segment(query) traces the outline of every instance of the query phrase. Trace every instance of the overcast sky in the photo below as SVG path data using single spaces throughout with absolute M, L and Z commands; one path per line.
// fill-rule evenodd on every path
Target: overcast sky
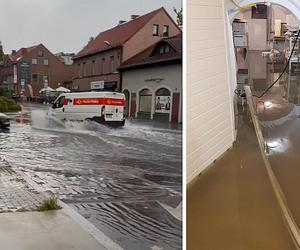
M 90 36 L 95 36 L 100 32 L 112 27 L 116 25 L 119 20 L 128 20 L 132 14 L 137 14 L 141 15 L 164 6 L 171 16 L 175 19 L 175 14 L 172 7 L 179 9 L 182 5 L 181 0 L 13 0 L 0 0 L 0 39 L 3 45 L 5 53 L 9 53 L 14 49 L 18 49 L 22 47 L 28 47 L 37 44 L 42 43 L 54 53 L 62 51 L 65 52 L 73 52 L 77 53 L 87 42 Z

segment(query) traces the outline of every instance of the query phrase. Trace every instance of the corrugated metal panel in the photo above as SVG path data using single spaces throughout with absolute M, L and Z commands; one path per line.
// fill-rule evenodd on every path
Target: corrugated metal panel
M 228 73 L 226 51 L 226 44 L 223 0 L 188 0 L 187 7 L 187 94 L 187 176 L 188 182 L 196 176 L 227 150 L 231 147 L 234 139 L 234 128 L 231 110 L 232 101 L 230 95 L 230 85 L 228 79 Z

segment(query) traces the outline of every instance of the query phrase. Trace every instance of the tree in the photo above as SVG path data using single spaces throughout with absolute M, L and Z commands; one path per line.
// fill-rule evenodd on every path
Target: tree
M 176 18 L 177 24 L 180 28 L 183 24 L 183 11 L 182 7 L 180 10 L 178 10 L 174 7 L 173 9 L 176 14 L 177 17 Z
M 3 47 L 1 41 L 0 42 L 0 64 L 3 63 L 4 57 Z

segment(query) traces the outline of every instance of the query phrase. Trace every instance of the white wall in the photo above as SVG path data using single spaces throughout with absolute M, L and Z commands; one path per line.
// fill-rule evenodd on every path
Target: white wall
M 235 77 L 227 74 L 229 73 L 227 61 L 231 55 L 226 54 L 227 43 L 225 33 L 224 9 L 223 0 L 188 0 L 187 3 L 187 111 L 187 181 L 189 182 L 233 145 L 235 128 L 234 130 L 232 87 L 229 80 Z
M 237 18 L 241 18 L 247 20 L 248 28 L 249 50 L 266 50 L 267 48 L 267 20 L 265 19 L 252 19 L 252 15 L 251 10 L 247 10 L 240 13 L 237 17 Z
M 130 93 L 139 93 L 142 89 L 146 88 L 150 90 L 153 94 L 153 98 L 155 98 L 154 93 L 160 88 L 164 87 L 170 90 L 171 95 L 175 92 L 180 92 L 180 105 L 181 107 L 182 101 L 182 64 L 172 64 L 174 65 L 169 65 L 154 67 L 145 68 L 141 69 L 129 70 L 122 73 L 122 92 L 126 89 L 130 91 Z M 179 122 L 182 122 L 182 108 L 180 108 L 179 117 Z M 152 110 L 152 116 L 155 111 L 154 108 L 155 99 L 152 100 L 153 105 Z M 151 81 L 151 79 L 162 79 L 159 81 L 154 81 L 156 80 Z M 137 97 L 137 106 L 139 106 L 138 101 Z

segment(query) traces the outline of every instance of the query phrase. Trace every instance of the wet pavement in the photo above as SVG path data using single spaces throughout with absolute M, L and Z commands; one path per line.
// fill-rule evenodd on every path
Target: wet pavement
M 181 223 L 167 208 L 180 209 L 181 200 L 182 158 L 181 152 L 182 136 L 181 130 L 170 128 L 166 125 L 147 122 L 129 121 L 124 128 L 116 129 L 108 128 L 95 123 L 88 123 L 68 122 L 62 125 L 59 121 L 47 120 L 45 107 L 33 105 L 25 108 L 23 115 L 17 114 L 11 114 L 12 122 L 10 131 L 1 131 L 0 136 L 0 158 L 8 162 L 12 168 L 21 171 L 39 185 L 43 191 L 50 191 L 75 209 L 124 249 L 181 249 Z

